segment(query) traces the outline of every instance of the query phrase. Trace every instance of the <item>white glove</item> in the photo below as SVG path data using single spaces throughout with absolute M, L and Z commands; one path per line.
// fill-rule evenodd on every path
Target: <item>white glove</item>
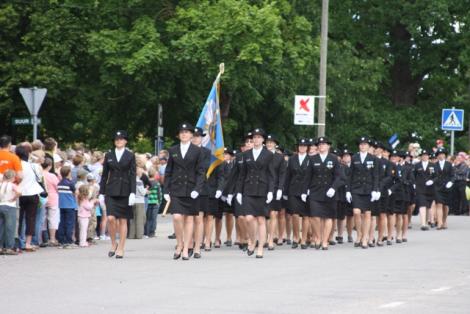
M 352 194 L 350 192 L 346 192 L 346 199 L 348 203 L 352 203 Z
M 426 181 L 425 185 L 428 186 L 434 185 L 432 184 L 434 183 L 433 180 L 429 180 L 427 181 Z
M 278 188 L 276 196 L 276 200 L 279 200 L 277 201 L 281 200 L 282 196 L 282 191 L 283 190 L 279 189 Z
M 371 194 L 371 200 L 369 201 L 374 202 L 376 200 L 376 196 L 375 191 L 372 191 Z
M 307 195 L 310 195 L 310 190 L 308 188 L 307 193 Z
M 304 203 L 305 202 L 307 201 L 307 194 L 303 194 L 301 195 L 301 199 Z
M 129 195 L 128 204 L 130 206 L 134 206 L 135 202 L 135 195 L 136 194 L 132 193 Z
M 190 195 L 190 196 L 192 199 L 196 199 L 199 195 L 200 194 L 196 191 L 192 191 Z
M 227 197 L 227 203 L 230 207 L 232 204 L 233 194 L 229 194 Z
M 381 197 L 381 193 L 382 192 L 378 191 L 376 193 L 376 201 L 379 201 Z
M 388 195 L 390 196 L 392 194 L 392 190 L 388 189 Z
M 241 193 L 237 193 L 236 198 L 237 202 L 241 205 L 242 205 L 242 195 Z
M 163 196 L 166 202 L 169 202 L 170 200 L 170 195 L 168 194 L 164 194 Z
M 446 188 L 449 189 L 453 186 L 453 182 L 449 181 L 446 185 Z
M 335 193 L 335 190 L 332 188 L 331 188 L 326 192 L 326 196 L 330 198 L 334 197 Z
M 288 196 L 287 195 L 283 195 L 283 199 L 286 200 L 288 200 Z
M 220 199 L 221 201 L 226 202 L 227 201 L 227 197 L 223 196 L 221 196 Z
M 271 201 L 273 200 L 273 194 L 272 192 L 268 192 L 267 197 L 266 203 L 268 204 L 272 202 Z
M 413 184 L 413 189 L 416 190 L 416 184 Z
M 102 208 L 106 207 L 105 206 L 105 196 L 102 194 L 100 194 L 99 197 L 99 203 Z
M 222 195 L 222 191 L 218 190 L 217 189 L 215 196 L 216 199 L 219 199 Z

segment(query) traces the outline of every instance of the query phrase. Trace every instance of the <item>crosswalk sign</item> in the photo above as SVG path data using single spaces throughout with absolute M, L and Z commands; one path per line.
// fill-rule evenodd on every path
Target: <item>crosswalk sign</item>
M 464 128 L 464 110 L 460 109 L 456 109 L 452 108 L 453 109 L 443 109 L 442 112 L 442 117 L 441 128 L 442 130 L 453 131 L 462 131 Z

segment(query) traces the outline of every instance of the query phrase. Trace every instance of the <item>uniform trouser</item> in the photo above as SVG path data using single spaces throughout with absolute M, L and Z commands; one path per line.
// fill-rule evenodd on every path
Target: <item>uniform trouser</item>
M 466 198 L 466 182 L 464 181 L 456 181 L 453 187 L 453 192 L 452 213 L 459 215 L 461 215 L 468 212 L 468 202 Z
M 1 228 L 0 239 L 0 248 L 13 249 L 15 245 L 15 234 L 17 215 L 17 209 L 14 207 L 4 205 L 0 205 L 0 224 Z
M 133 207 L 133 217 L 130 221 L 129 223 L 129 227 L 128 238 L 133 239 L 140 239 L 143 237 L 144 231 L 145 219 L 146 221 L 145 204 L 143 203 L 136 203 Z
M 154 236 L 156 231 L 157 223 L 157 219 L 159 208 L 160 207 L 156 204 L 148 204 L 147 210 L 146 213 L 146 220 L 144 233 L 148 236 Z

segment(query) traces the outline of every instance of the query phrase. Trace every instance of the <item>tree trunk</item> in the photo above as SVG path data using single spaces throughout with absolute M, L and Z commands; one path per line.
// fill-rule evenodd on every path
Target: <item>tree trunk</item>
M 416 104 L 417 96 L 424 74 L 413 75 L 411 65 L 411 56 L 410 52 L 412 45 L 411 35 L 403 24 L 398 23 L 390 30 L 390 48 L 394 61 L 390 69 L 391 79 L 391 89 L 390 94 L 393 104 L 397 106 L 412 106 Z

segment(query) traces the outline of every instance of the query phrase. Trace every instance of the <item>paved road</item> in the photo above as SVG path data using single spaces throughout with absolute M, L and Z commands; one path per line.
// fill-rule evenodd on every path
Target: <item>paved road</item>
M 110 259 L 106 256 L 109 246 L 107 242 L 85 249 L 63 250 L 50 248 L 16 257 L 0 257 L 0 313 L 49 313 L 192 313 L 425 313 L 470 313 L 470 217 L 450 217 L 449 230 L 422 232 L 414 225 L 407 244 L 364 250 L 354 248 L 349 244 L 334 247 L 328 251 L 296 250 L 284 246 L 266 254 L 263 260 L 248 257 L 235 248 L 222 248 L 203 254 L 202 260 L 172 261 L 174 242 L 165 237 L 171 231 L 170 218 L 160 219 L 158 238 L 128 241 L 128 249 L 124 260 Z

